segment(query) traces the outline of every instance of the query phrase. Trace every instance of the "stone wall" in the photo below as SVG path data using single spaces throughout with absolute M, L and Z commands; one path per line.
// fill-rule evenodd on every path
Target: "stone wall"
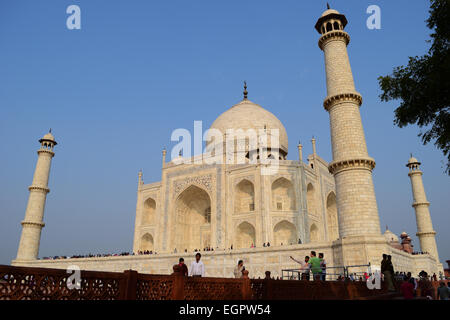
M 342 265 L 333 258 L 340 254 L 334 251 L 330 242 L 322 243 L 248 249 L 202 252 L 202 260 L 205 264 L 206 276 L 213 277 L 233 277 L 233 270 L 238 260 L 243 259 L 250 278 L 265 278 L 265 271 L 271 271 L 273 277 L 282 277 L 281 269 L 294 269 L 300 266 L 290 259 L 290 255 L 303 262 L 305 255 L 310 255 L 311 250 L 324 253 L 328 268 L 327 273 L 339 273 L 342 269 L 334 270 L 330 267 Z M 184 257 L 186 263 L 189 267 L 194 258 L 194 253 L 177 253 L 173 254 L 167 254 L 86 258 L 47 260 L 19 261 L 12 261 L 13 266 L 22 266 L 52 268 L 66 268 L 71 265 L 77 265 L 83 270 L 119 272 L 132 269 L 141 273 L 162 274 L 171 274 L 173 265 L 178 262 L 179 257 Z M 443 266 L 435 263 L 434 259 L 427 255 L 411 255 L 396 249 L 392 248 L 390 253 L 393 258 L 395 271 L 410 271 L 416 275 L 422 270 L 439 275 L 438 270 Z M 363 268 L 359 270 L 353 269 L 349 272 L 367 271 Z
M 314 250 L 318 253 L 323 252 L 329 266 L 334 265 L 331 246 L 327 243 L 319 243 L 315 244 L 310 244 L 274 247 L 234 250 L 202 252 L 202 260 L 205 264 L 206 276 L 213 277 L 233 277 L 233 271 L 239 259 L 244 260 L 244 264 L 249 273 L 250 278 L 265 278 L 265 271 L 271 271 L 273 277 L 281 277 L 282 274 L 281 269 L 293 269 L 300 266 L 289 258 L 292 256 L 298 260 L 303 261 L 305 256 L 310 254 L 310 250 Z M 77 265 L 82 270 L 100 271 L 121 272 L 125 270 L 132 269 L 141 273 L 164 274 L 172 274 L 172 266 L 178 262 L 179 257 L 183 257 L 188 268 L 194 259 L 194 253 L 177 253 L 175 254 L 168 254 L 125 256 L 47 260 L 21 261 L 13 261 L 11 265 L 18 266 L 22 266 L 52 268 L 66 268 L 71 265 Z

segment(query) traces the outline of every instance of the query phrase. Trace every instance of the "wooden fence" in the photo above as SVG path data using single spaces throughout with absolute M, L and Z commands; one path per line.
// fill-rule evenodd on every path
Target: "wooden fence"
M 129 270 L 119 273 L 111 272 L 81 271 L 81 279 L 80 288 L 68 289 L 67 281 L 71 274 L 62 269 L 37 268 L 5 266 L 0 265 L 0 300 L 308 300 L 317 299 L 321 300 L 344 299 L 370 299 L 380 297 L 386 292 L 384 288 L 380 290 L 369 290 L 364 282 L 338 281 L 322 281 L 276 280 L 270 278 L 270 272 L 266 272 L 266 279 L 248 279 L 248 271 L 242 279 L 184 277 L 181 273 L 178 265 L 174 265 L 174 273 L 170 275 L 160 275 L 144 274 Z

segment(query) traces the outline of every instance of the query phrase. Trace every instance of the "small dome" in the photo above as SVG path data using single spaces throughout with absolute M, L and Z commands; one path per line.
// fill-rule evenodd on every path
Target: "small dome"
M 211 126 L 211 129 L 218 129 L 222 134 L 226 133 L 227 129 L 232 129 L 236 130 L 241 129 L 245 131 L 251 129 L 255 130 L 258 135 L 259 129 L 267 129 L 268 133 L 273 129 L 279 129 L 279 148 L 287 154 L 288 150 L 288 138 L 286 130 L 282 123 L 276 116 L 259 105 L 245 99 L 232 107 L 223 113 L 215 120 Z M 270 148 L 271 139 L 268 137 L 268 145 Z
M 53 135 L 49 132 L 50 133 L 45 134 L 43 138 L 41 139 L 45 140 L 48 140 L 55 141 L 55 139 Z
M 386 230 L 384 234 L 385 239 L 389 242 L 399 242 L 399 238 L 393 233 L 389 230 Z
M 43 136 L 44 137 L 39 140 L 40 144 L 41 143 L 45 141 L 50 141 L 54 144 L 52 145 L 57 145 L 57 143 L 54 137 L 51 132 L 51 131 L 49 132 Z
M 337 10 L 333 9 L 330 9 L 326 10 L 326 11 L 322 13 L 321 17 L 324 17 L 331 14 L 340 14 Z

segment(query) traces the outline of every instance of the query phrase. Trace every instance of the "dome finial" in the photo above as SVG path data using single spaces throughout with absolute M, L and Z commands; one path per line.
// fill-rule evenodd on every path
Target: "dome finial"
M 331 10 L 330 5 L 327 1 L 327 7 L 328 11 L 330 8 Z
M 52 131 L 51 127 L 49 130 L 49 133 L 53 132 Z
M 247 84 L 245 80 L 244 82 L 244 90 L 243 92 L 244 96 L 244 100 L 247 100 L 248 93 L 247 88 Z

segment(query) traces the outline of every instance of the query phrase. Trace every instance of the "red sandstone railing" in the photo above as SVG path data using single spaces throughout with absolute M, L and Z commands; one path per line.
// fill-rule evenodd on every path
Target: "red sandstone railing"
M 81 271 L 81 277 L 80 289 L 68 289 L 67 280 L 71 274 L 62 269 L 56 269 L 21 267 L 0 266 L 0 300 L 306 300 L 319 299 L 323 300 L 338 299 L 369 299 L 379 297 L 385 290 L 369 290 L 364 282 L 277 280 L 270 278 L 270 272 L 266 272 L 266 279 L 249 279 L 247 271 L 243 279 L 215 278 L 201 278 L 185 277 L 181 274 L 178 265 L 174 265 L 174 273 L 170 275 L 160 275 L 142 274 L 132 270 L 127 270 L 122 273 L 87 271 Z

